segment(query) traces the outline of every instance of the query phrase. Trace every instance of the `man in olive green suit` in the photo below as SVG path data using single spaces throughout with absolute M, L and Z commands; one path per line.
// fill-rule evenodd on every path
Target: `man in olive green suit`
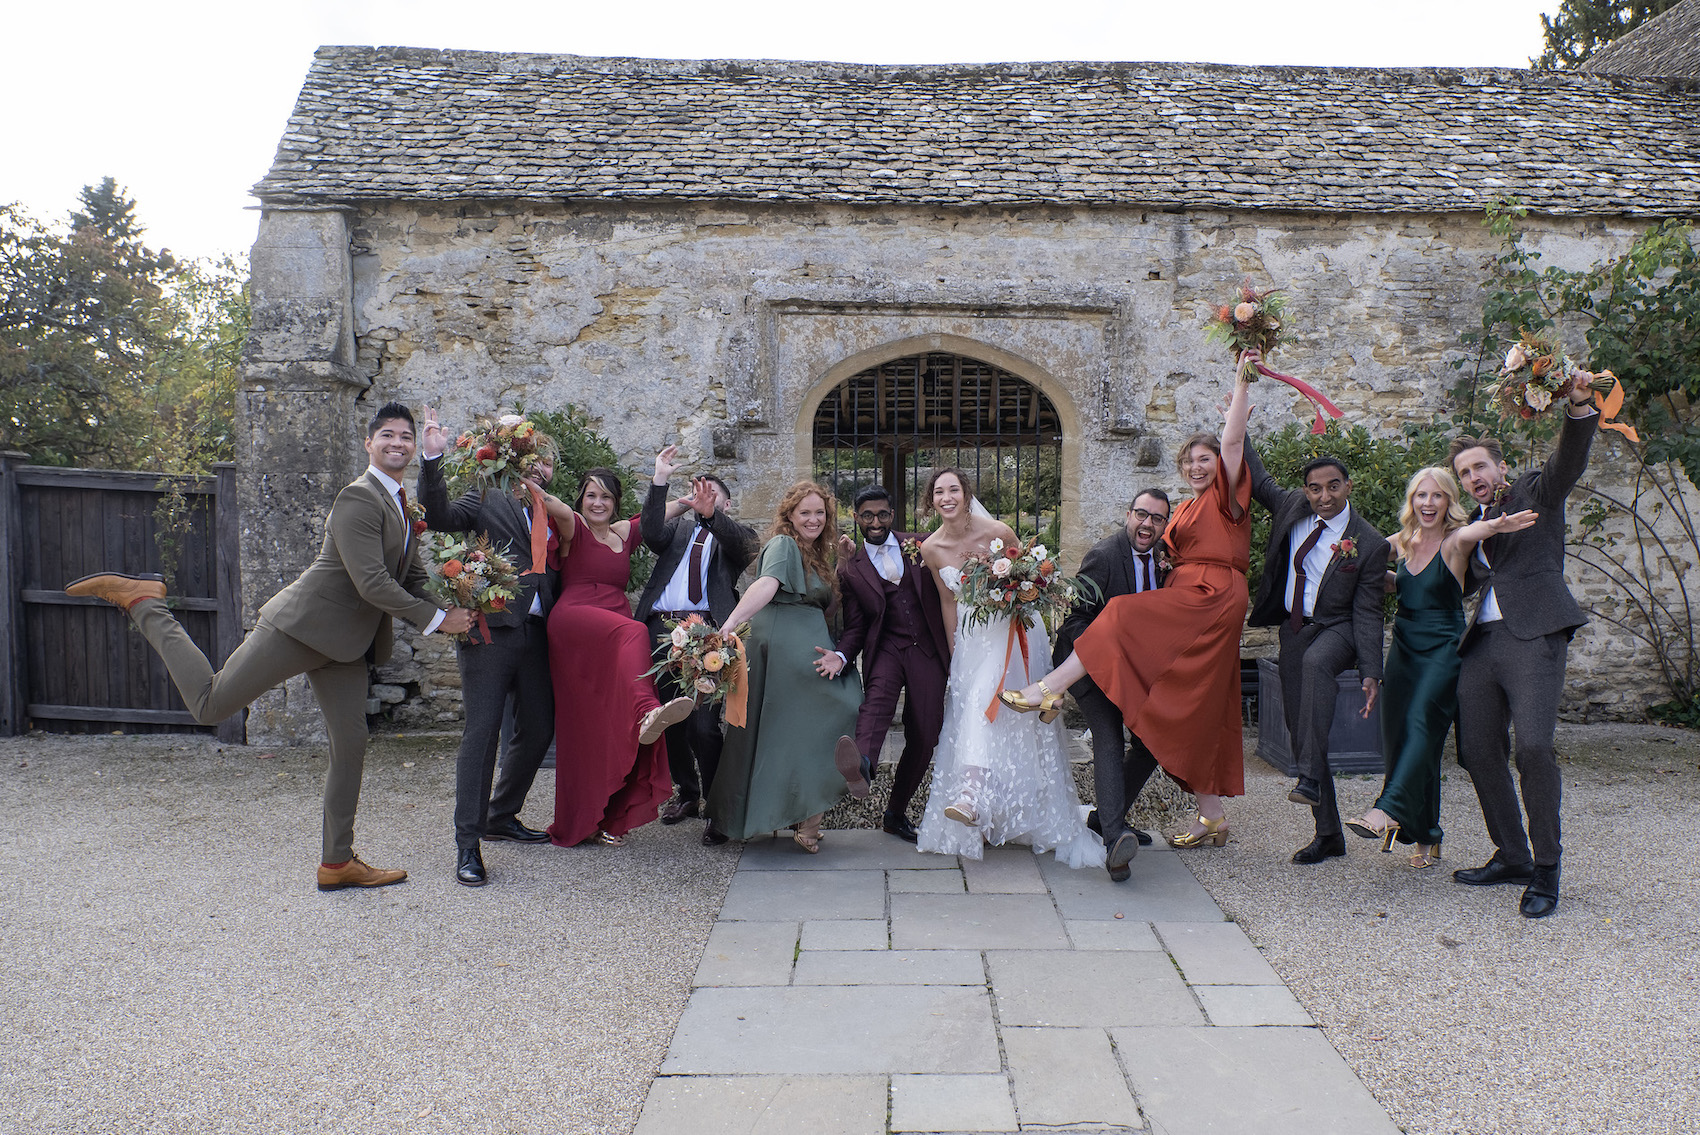
M 317 877 L 319 890 L 384 886 L 404 880 L 405 870 L 372 868 L 353 855 L 353 832 L 368 732 L 365 717 L 369 664 L 386 662 L 393 648 L 392 618 L 403 617 L 426 632 L 463 633 L 471 624 L 472 613 L 461 609 L 441 610 L 425 596 L 425 579 L 400 480 L 416 449 L 413 416 L 405 406 L 389 402 L 370 421 L 365 447 L 372 463 L 363 476 L 340 491 L 328 517 L 322 550 L 303 575 L 261 607 L 256 627 L 216 673 L 164 603 L 165 587 L 159 578 L 100 573 L 68 584 L 66 594 L 96 596 L 123 608 L 164 661 L 191 714 L 202 724 L 217 723 L 292 676 L 305 673 L 317 699 L 328 732 L 330 753 L 324 803 L 322 860 Z

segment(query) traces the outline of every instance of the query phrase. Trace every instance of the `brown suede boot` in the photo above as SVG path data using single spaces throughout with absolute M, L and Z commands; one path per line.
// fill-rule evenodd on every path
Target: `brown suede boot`
M 130 575 L 118 573 L 98 573 L 82 577 L 66 585 L 65 594 L 75 597 L 90 596 L 104 600 L 127 612 L 138 602 L 149 598 L 163 600 L 167 592 L 162 577 L 158 575 Z
M 405 880 L 407 876 L 405 869 L 374 869 L 355 856 L 336 868 L 322 864 L 317 869 L 317 886 L 320 891 L 332 891 L 351 887 L 370 888 L 390 885 Z

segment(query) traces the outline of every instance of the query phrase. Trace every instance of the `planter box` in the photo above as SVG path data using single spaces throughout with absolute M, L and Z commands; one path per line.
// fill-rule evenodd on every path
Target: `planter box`
M 1364 702 L 1360 676 L 1355 669 L 1348 669 L 1338 676 L 1338 691 L 1328 743 L 1330 767 L 1334 773 L 1384 773 L 1381 737 L 1381 708 L 1379 702 L 1367 720 L 1360 716 Z M 1258 659 L 1258 732 L 1257 757 L 1289 776 L 1297 776 L 1297 766 L 1292 752 L 1284 717 L 1281 678 L 1274 658 Z

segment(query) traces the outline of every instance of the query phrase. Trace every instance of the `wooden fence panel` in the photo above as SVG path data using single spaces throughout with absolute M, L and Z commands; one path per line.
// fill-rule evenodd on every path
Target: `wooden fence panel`
M 70 580 L 99 571 L 159 572 L 163 566 L 154 511 L 165 494 L 156 474 L 27 466 L 6 454 L 0 461 L 0 526 L 11 550 L 0 578 L 0 653 L 7 671 L 0 677 L 0 732 L 16 734 L 32 726 L 54 732 L 204 732 L 235 743 L 244 740 L 243 713 L 211 727 L 197 725 L 180 699 L 163 664 L 122 612 L 99 600 L 70 598 L 61 590 Z M 189 505 L 189 529 L 177 540 L 173 593 L 168 599 L 185 629 L 217 667 L 241 641 L 240 584 L 234 466 L 219 465 L 214 476 L 180 481 Z

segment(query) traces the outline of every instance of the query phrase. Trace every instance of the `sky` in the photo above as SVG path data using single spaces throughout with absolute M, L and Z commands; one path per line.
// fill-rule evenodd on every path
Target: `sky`
M 837 5 L 774 0 L 616 1 L 310 0 L 261 5 L 232 0 L 51 0 L 13 7 L 0 53 L 0 202 L 18 202 L 44 221 L 64 222 L 80 188 L 110 175 L 131 192 L 150 244 L 189 258 L 247 253 L 258 224 L 249 189 L 267 170 L 316 46 L 386 45 L 667 58 L 811 59 L 874 63 L 961 63 L 1060 60 L 1357 66 L 1523 66 L 1542 50 L 1541 14 L 1557 11 L 1560 0 L 1419 0 L 1414 4 L 1344 0 L 1252 0 L 1242 3 L 1174 0 L 1026 0 L 869 0 Z

